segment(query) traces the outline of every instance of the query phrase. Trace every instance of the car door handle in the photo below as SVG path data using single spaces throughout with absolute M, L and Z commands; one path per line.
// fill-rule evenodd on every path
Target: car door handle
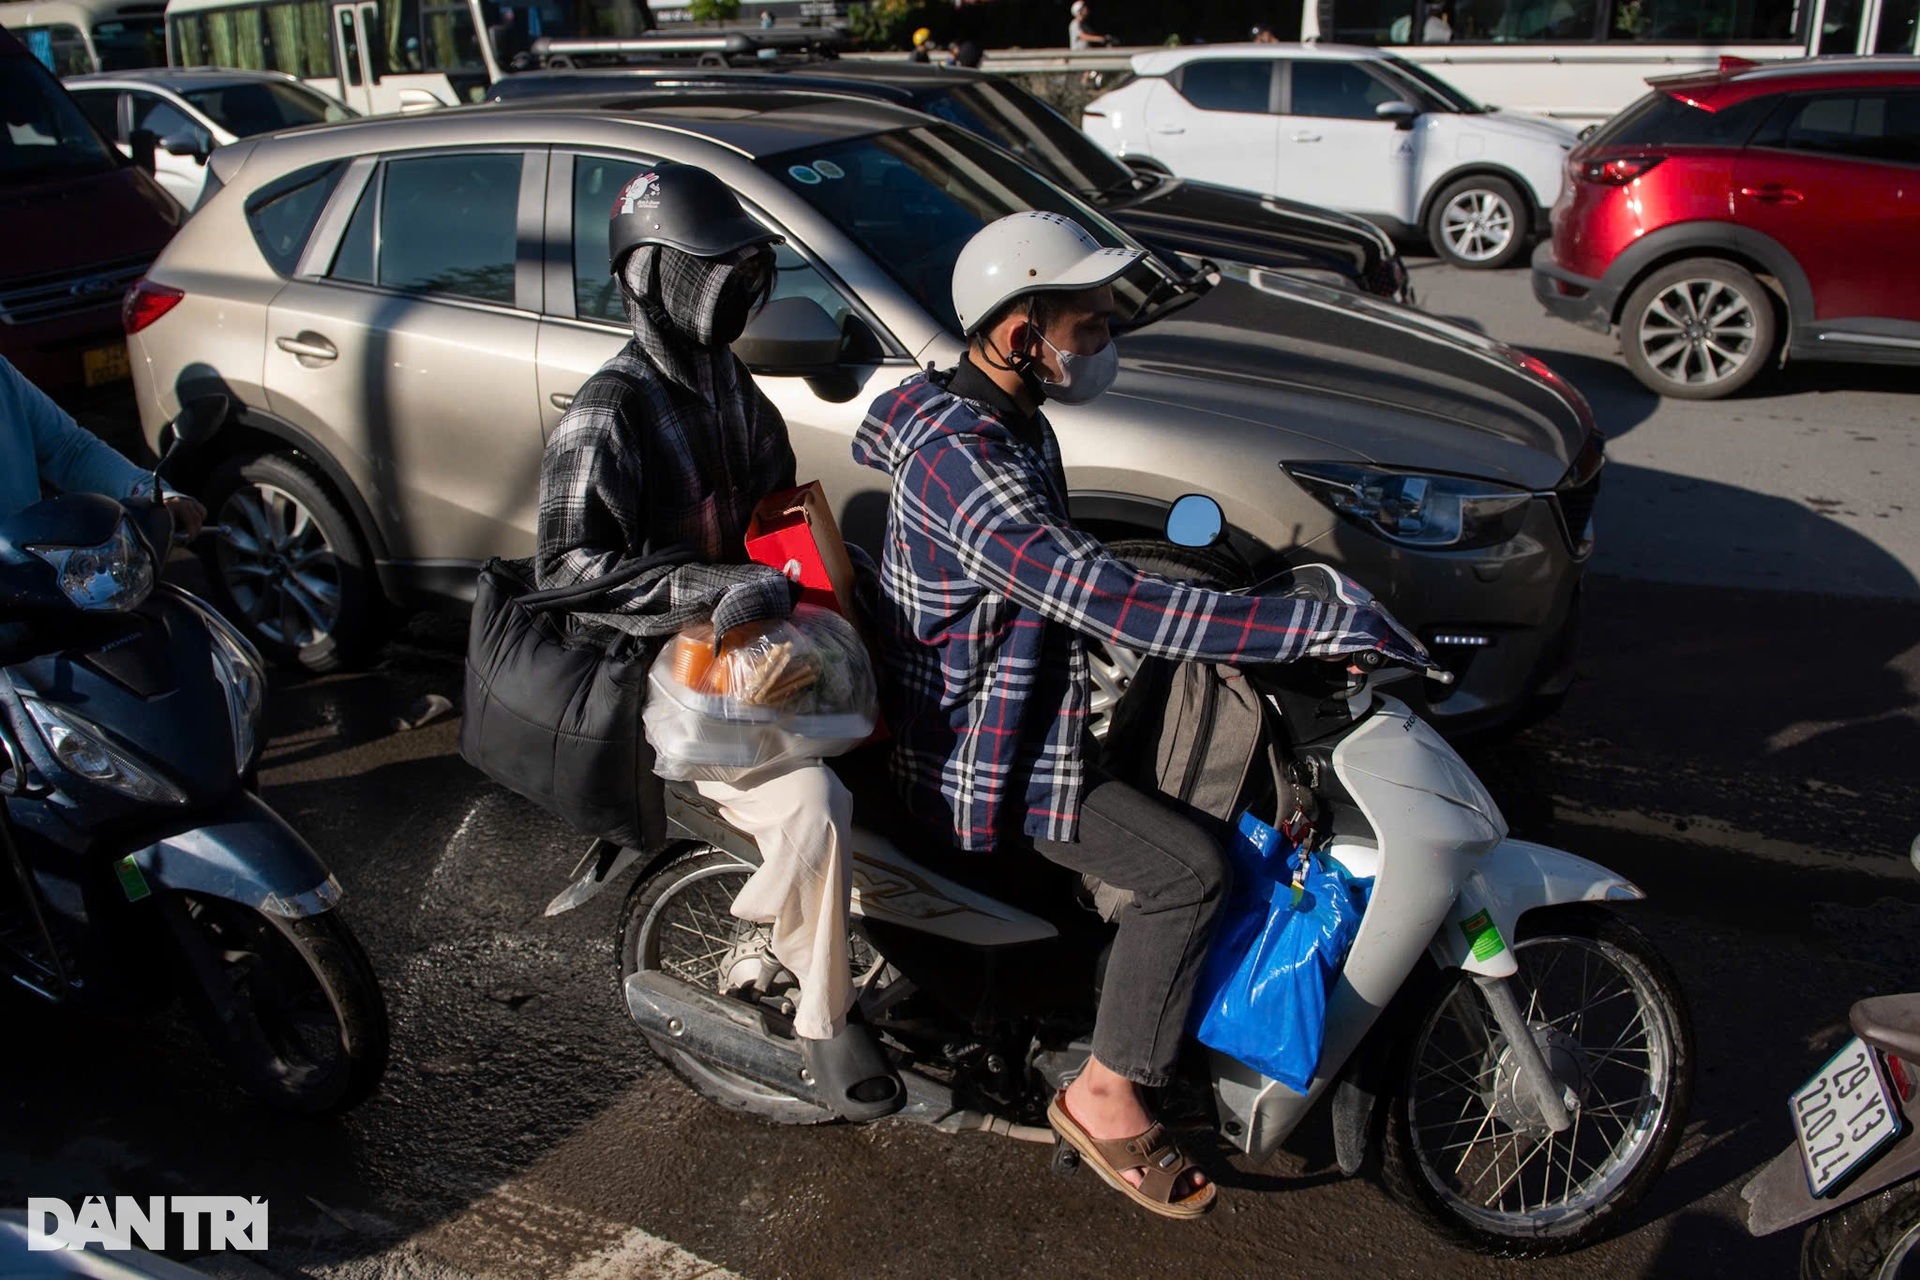
M 549 395 L 550 403 L 557 409 L 564 411 L 570 407 L 575 398 L 573 394 L 556 392 Z
M 1801 202 L 1804 198 L 1802 192 L 1776 184 L 1766 184 L 1758 187 L 1740 187 L 1739 194 L 1764 202 L 1792 204 Z
M 306 330 L 293 337 L 280 336 L 276 340 L 276 347 L 299 358 L 304 365 L 309 362 L 324 363 L 337 359 L 339 353 L 336 347 L 321 335 Z
M 1316 143 L 1322 141 L 1322 135 L 1309 132 L 1297 132 L 1292 135 L 1292 141 L 1298 143 Z
M 1151 131 L 1157 134 L 1168 135 L 1176 135 L 1185 133 L 1184 127 L 1180 126 L 1156 126 Z

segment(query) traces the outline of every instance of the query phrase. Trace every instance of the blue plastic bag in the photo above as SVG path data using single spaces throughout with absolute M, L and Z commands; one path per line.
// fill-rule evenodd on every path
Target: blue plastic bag
M 1233 848 L 1235 883 L 1197 985 L 1193 1017 L 1197 1039 L 1303 1094 L 1314 1077 L 1323 1041 L 1327 996 L 1358 931 L 1371 881 L 1357 881 L 1339 866 L 1295 848 L 1274 828 L 1246 813 Z

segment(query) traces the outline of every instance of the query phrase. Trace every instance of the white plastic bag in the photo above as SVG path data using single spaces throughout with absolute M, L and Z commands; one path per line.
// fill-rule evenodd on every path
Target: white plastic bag
M 643 723 L 656 757 L 656 773 L 667 779 L 738 781 L 759 770 L 792 761 L 823 758 L 848 751 L 871 737 L 877 712 L 877 689 L 866 648 L 851 624 L 832 610 L 801 604 L 785 622 L 736 629 L 716 652 L 711 625 L 703 623 L 682 630 L 651 665 Z

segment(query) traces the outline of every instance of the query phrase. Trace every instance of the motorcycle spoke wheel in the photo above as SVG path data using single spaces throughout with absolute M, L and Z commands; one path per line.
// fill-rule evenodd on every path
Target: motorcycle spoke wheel
M 1586 930 L 1577 914 L 1566 929 L 1546 925 L 1514 942 L 1517 973 L 1509 982 L 1538 1047 L 1569 1103 L 1573 1124 L 1556 1134 L 1543 1121 L 1532 1088 L 1480 990 L 1466 974 L 1454 973 L 1414 1029 L 1390 1139 L 1419 1198 L 1451 1231 L 1490 1251 L 1521 1254 L 1559 1253 L 1597 1239 L 1647 1188 L 1667 1162 L 1679 1133 L 1691 1087 L 1691 1033 L 1678 989 L 1665 965 L 1637 933 L 1610 919 L 1606 929 Z

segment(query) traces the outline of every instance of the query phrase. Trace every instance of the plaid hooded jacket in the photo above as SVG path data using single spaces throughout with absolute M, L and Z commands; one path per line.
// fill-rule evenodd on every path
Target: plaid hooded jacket
M 1090 699 L 1085 635 L 1151 656 L 1214 661 L 1284 662 L 1388 647 L 1388 629 L 1375 612 L 1291 598 L 1228 595 L 1174 582 L 1135 570 L 1069 522 L 1058 443 L 1044 418 L 1036 414 L 1037 449 L 1021 439 L 993 406 L 949 392 L 950 372 L 928 372 L 877 398 L 854 439 L 854 458 L 892 477 L 881 566 L 884 594 L 878 618 L 894 779 L 916 814 L 950 824 L 959 847 L 982 851 L 1018 839 L 1076 840 L 1085 775 L 1084 733 Z
M 546 446 L 542 461 L 535 570 L 541 589 L 567 586 L 618 571 L 634 560 L 673 547 L 692 548 L 702 563 L 659 568 L 622 587 L 605 612 L 573 615 L 574 624 L 598 640 L 667 635 L 710 614 L 717 630 L 791 613 L 792 587 L 777 569 L 745 562 L 744 535 L 753 510 L 767 494 L 794 486 L 795 464 L 783 419 L 726 346 L 713 341 L 711 324 L 734 259 L 714 261 L 649 246 L 634 250 L 625 264 L 627 308 L 634 338 L 583 385 Z

